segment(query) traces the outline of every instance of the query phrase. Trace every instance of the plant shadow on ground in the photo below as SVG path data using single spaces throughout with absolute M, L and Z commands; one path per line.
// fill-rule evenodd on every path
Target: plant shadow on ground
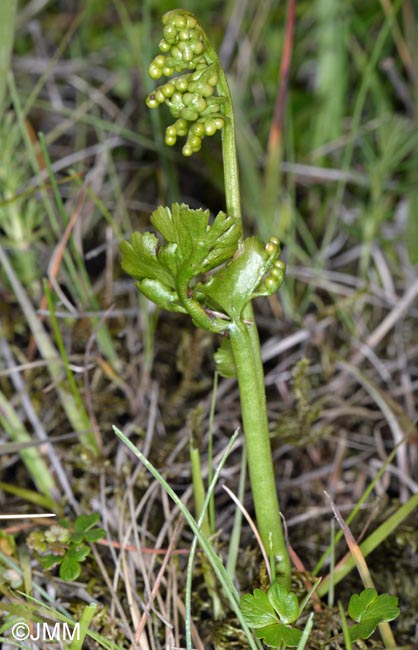
M 199 434 L 203 476 L 210 474 L 209 447 L 217 465 L 241 419 L 236 381 L 220 379 L 209 439 L 217 336 L 192 328 L 182 315 L 159 312 L 146 302 L 120 268 L 118 244 L 134 230 L 149 228 L 149 215 L 159 201 L 186 200 L 194 207 L 207 206 L 213 214 L 224 208 L 220 146 L 212 142 L 188 162 L 162 145 L 166 116 L 149 116 L 143 98 L 153 88 L 145 73 L 158 41 L 161 14 L 175 5 L 169 2 L 115 0 L 104 9 L 101 3 L 19 7 L 7 103 L 1 124 L 0 181 L 0 423 L 0 506 L 5 515 L 54 512 L 71 530 L 78 514 L 99 513 L 106 536 L 94 544 L 76 579 L 63 582 L 56 567 L 47 572 L 27 539 L 33 531 L 51 531 L 50 520 L 6 522 L 0 532 L 0 584 L 1 634 L 9 638 L 14 614 L 9 604 L 22 601 L 21 591 L 77 622 L 90 602 L 98 605 L 82 647 L 128 648 L 135 639 L 140 648 L 184 647 L 186 568 L 193 535 L 159 484 L 113 434 L 115 424 L 141 449 L 193 512 L 189 442 L 191 427 Z M 355 537 L 371 533 L 418 490 L 417 365 L 416 219 L 416 122 L 417 70 L 408 54 L 415 49 L 418 20 L 413 3 L 405 0 L 392 23 L 378 2 L 345 5 L 337 36 L 346 49 L 329 58 L 324 2 L 299 3 L 278 197 L 273 210 L 265 200 L 266 149 L 273 114 L 286 11 L 273 2 L 249 3 L 241 16 L 239 3 L 184 3 L 214 34 L 227 68 L 237 106 L 238 141 L 245 217 L 249 231 L 278 232 L 284 243 L 288 274 L 281 294 L 255 301 L 265 367 L 272 448 L 289 540 L 309 573 L 329 544 L 332 513 L 323 491 L 328 491 L 346 519 L 401 437 L 408 436 L 350 526 Z M 414 648 L 416 636 L 417 513 L 410 516 L 366 559 L 378 591 L 398 595 L 401 615 L 392 627 L 399 646 Z M 233 614 L 214 622 L 211 598 L 204 581 L 204 555 L 198 552 L 193 576 L 192 637 L 194 648 L 245 648 L 249 643 Z M 215 490 L 215 548 L 227 563 L 236 507 L 220 484 L 239 494 L 243 443 L 239 436 Z M 235 576 L 241 594 L 268 585 L 260 554 L 249 526 L 242 525 Z M 327 647 L 327 639 L 342 630 L 336 604 L 363 589 L 354 571 L 335 587 L 334 607 L 315 614 L 319 633 L 308 648 L 345 647 L 342 638 Z M 250 491 L 245 490 L 242 503 L 253 515 Z M 362 647 L 382 647 L 376 635 Z M 343 540 L 336 547 L 337 559 L 347 552 Z M 328 2 L 332 18 L 340 3 Z M 294 574 L 295 592 L 301 576 Z

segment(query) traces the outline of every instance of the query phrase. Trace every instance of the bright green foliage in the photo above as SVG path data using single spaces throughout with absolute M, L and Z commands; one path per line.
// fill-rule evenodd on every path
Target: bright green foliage
M 101 528 L 95 527 L 100 518 L 97 512 L 90 515 L 81 515 L 75 520 L 73 530 L 71 531 L 69 522 L 65 521 L 62 525 L 55 525 L 45 531 L 36 531 L 30 534 L 27 540 L 27 545 L 38 553 L 44 568 L 49 569 L 59 565 L 59 575 L 61 579 L 68 581 L 77 579 L 81 572 L 81 564 L 89 556 L 91 549 L 86 543 L 90 544 L 97 541 L 105 536 L 105 531 Z
M 215 95 L 219 77 L 219 63 L 207 40 L 205 33 L 194 16 L 183 10 L 173 10 L 163 16 L 163 38 L 160 42 L 159 47 L 162 53 L 154 58 L 149 68 L 149 74 L 154 80 L 164 76 L 168 77 L 176 73 L 185 73 L 160 86 L 147 97 L 148 108 L 156 108 L 161 104 L 166 104 L 176 121 L 166 129 L 165 143 L 170 146 L 175 144 L 178 136 L 188 136 L 182 153 L 187 157 L 200 150 L 202 139 L 206 136 L 211 136 L 223 128 L 226 118 L 221 111 L 226 99 Z
M 240 605 L 245 620 L 250 627 L 254 628 L 257 638 L 263 639 L 267 645 L 274 646 L 297 647 L 303 631 L 290 626 L 300 617 L 301 609 L 296 595 L 275 582 L 266 593 L 260 589 L 255 589 L 253 594 L 246 594 L 241 597 Z M 378 596 L 376 590 L 370 588 L 351 596 L 348 609 L 349 616 L 358 622 L 349 629 L 351 640 L 368 639 L 380 623 L 393 620 L 399 616 L 398 597 L 382 594 Z
M 297 597 L 293 592 L 289 592 L 276 582 L 268 589 L 268 598 L 279 615 L 280 618 L 283 623 L 290 624 L 296 621 L 300 612 Z
M 301 639 L 302 631 L 291 626 L 298 618 L 300 614 L 300 608 L 296 595 L 279 584 L 275 583 L 269 589 L 267 593 L 259 589 L 255 589 L 253 594 L 245 594 L 240 601 L 242 613 L 247 624 L 254 629 L 257 638 L 263 639 L 266 644 L 272 646 L 279 646 L 296 647 Z
M 175 245 L 175 257 L 177 262 L 188 267 L 188 274 L 204 273 L 213 269 L 227 260 L 236 252 L 240 231 L 235 219 L 226 216 L 223 212 L 219 213 L 211 225 L 209 225 L 209 210 L 192 210 L 185 205 L 174 204 L 171 211 L 168 207 L 160 207 L 151 215 L 151 222 L 167 241 Z
M 243 250 L 223 269 L 217 273 L 204 285 L 199 285 L 200 290 L 229 316 L 234 323 L 240 322 L 244 307 L 254 298 L 260 296 L 266 296 L 278 290 L 284 279 L 284 263 L 276 258 L 279 252 L 278 241 L 272 237 L 265 248 L 257 238 L 249 238 L 244 241 Z
M 385 593 L 378 596 L 376 590 L 372 588 L 364 589 L 360 594 L 353 594 L 350 599 L 348 609 L 348 615 L 358 623 L 350 628 L 350 637 L 352 641 L 359 639 L 368 639 L 380 623 L 396 619 L 400 613 L 398 606 L 398 598 Z
M 90 553 L 90 548 L 84 544 L 80 546 L 71 546 L 60 564 L 59 574 L 61 579 L 68 581 L 76 580 L 79 576 L 81 572 L 81 564 Z M 44 568 L 48 568 L 46 564 Z
M 243 309 L 254 297 L 269 295 L 278 289 L 284 278 L 284 263 L 278 259 L 280 248 L 277 238 L 272 238 L 265 247 L 255 238 L 246 239 L 239 250 L 240 227 L 236 220 L 220 212 L 210 225 L 209 220 L 209 211 L 191 209 L 183 204 L 174 204 L 172 208 L 160 207 L 152 214 L 151 221 L 166 242 L 159 246 L 157 237 L 151 233 L 133 233 L 130 242 L 121 242 L 122 266 L 125 271 L 137 280 L 137 286 L 140 291 L 159 306 L 170 311 L 189 313 L 197 326 L 220 333 L 228 329 L 230 322 L 237 323 L 241 321 Z M 213 274 L 201 281 L 201 275 L 216 270 Z M 226 262 L 226 266 L 217 268 Z
M 267 296 L 277 291 L 283 281 L 285 265 L 278 257 L 280 252 L 279 241 L 272 236 L 265 247 L 255 238 L 243 240 L 233 107 L 227 81 L 218 57 L 197 20 L 191 13 L 178 9 L 163 16 L 163 38 L 160 44 L 161 54 L 151 62 L 149 73 L 153 79 L 178 73 L 176 77 L 158 88 L 148 96 L 147 103 L 151 109 L 166 103 L 177 121 L 166 130 L 166 144 L 173 145 L 179 135 L 188 137 L 182 153 L 187 156 L 200 149 L 202 138 L 222 128 L 222 147 L 224 167 L 226 214 L 220 212 L 210 226 L 208 213 L 181 205 L 157 209 L 152 216 L 153 224 L 165 240 L 159 245 L 156 235 L 135 233 L 130 241 L 121 244 L 122 267 L 136 279 L 138 289 L 159 306 L 171 311 L 188 312 L 195 325 L 212 332 L 229 335 L 229 342 L 223 344 L 217 355 L 218 370 L 223 374 L 237 376 L 248 456 L 248 463 L 257 520 L 263 545 L 269 549 L 277 564 L 276 575 L 286 586 L 290 586 L 290 561 L 281 524 L 275 476 L 271 454 L 260 344 L 250 301 L 257 296 Z

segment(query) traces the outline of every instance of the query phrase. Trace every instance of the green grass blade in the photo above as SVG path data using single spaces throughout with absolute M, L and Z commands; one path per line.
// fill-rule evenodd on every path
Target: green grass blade
M 15 22 L 17 6 L 17 0 L 3 0 L 0 4 L 0 119 L 1 121 L 4 110 L 5 99 L 7 87 L 7 77 L 9 70 L 11 57 L 13 46 L 15 30 Z
M 389 535 L 394 532 L 401 523 L 418 508 L 418 494 L 415 494 L 402 506 L 362 542 L 359 546 L 363 556 L 366 557 L 381 544 L 386 540 Z M 333 574 L 333 581 L 336 586 L 355 566 L 355 562 L 351 554 L 341 566 L 337 566 Z M 318 592 L 321 597 L 328 592 L 329 586 L 329 579 L 325 579 L 318 588 Z
M 302 634 L 302 636 L 297 647 L 297 650 L 304 650 L 309 639 L 309 636 L 313 626 L 313 620 L 314 616 L 313 611 L 309 616 Z
M 55 508 L 54 502 L 50 497 L 51 492 L 56 490 L 55 482 L 49 469 L 42 457 L 38 448 L 34 447 L 30 448 L 21 449 L 19 453 L 29 473 L 37 488 L 44 496 L 48 503 L 48 508 Z M 10 400 L 0 390 L 0 422 L 11 438 L 15 442 L 26 442 L 31 441 L 31 437 L 25 428 L 19 416 L 14 409 Z
M 46 281 L 44 283 L 44 289 L 47 301 L 51 324 L 62 361 L 64 365 L 68 383 L 81 425 L 81 431 L 87 432 L 79 435 L 80 442 L 97 454 L 99 450 L 99 444 L 92 429 L 89 417 L 86 411 L 77 385 L 70 367 L 70 363 L 64 343 L 61 334 L 56 316 L 51 292 Z
M 32 490 L 0 481 L 0 487 L 4 492 L 18 496 L 21 500 L 41 507 L 49 511 L 54 511 L 59 509 L 58 505 L 51 497 Z M 39 490 L 38 481 L 34 479 L 33 471 L 31 471 L 31 475 Z M 44 483 L 47 482 L 43 476 Z M 41 469 L 45 470 L 41 465 Z M 51 478 L 46 480 L 52 480 L 52 476 Z M 27 466 L 29 470 L 28 464 Z
M 210 543 L 202 533 L 196 521 L 178 496 L 164 478 L 145 456 L 136 447 L 118 428 L 114 426 L 114 432 L 154 477 L 160 484 L 179 509 L 183 515 L 205 553 L 228 599 L 230 604 L 238 619 L 243 630 L 247 637 L 249 645 L 252 650 L 259 650 L 259 646 L 255 641 L 243 617 L 241 612 L 238 593 L 231 579 L 227 573 L 219 557 Z M 231 445 L 231 441 L 227 448 L 229 453 Z
M 50 376 L 55 386 L 60 399 L 61 404 L 73 429 L 77 432 L 84 432 L 85 420 L 80 414 L 77 404 L 71 392 L 66 389 L 62 384 L 63 376 L 63 364 L 57 352 L 24 289 L 19 279 L 16 275 L 5 252 L 0 245 L 0 263 L 11 286 L 29 327 L 33 335 L 40 354 L 48 363 L 47 365 Z
M 91 622 L 97 610 L 96 604 L 90 604 L 84 608 L 80 619 L 79 626 L 79 633 L 78 638 L 73 640 L 70 646 L 69 650 L 82 650 L 84 642 L 88 633 L 88 629 Z

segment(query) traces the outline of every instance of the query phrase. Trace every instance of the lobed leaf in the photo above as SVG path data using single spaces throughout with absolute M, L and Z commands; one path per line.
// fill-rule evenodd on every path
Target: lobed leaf
M 298 629 L 290 627 L 278 622 L 271 624 L 256 630 L 256 634 L 257 638 L 262 639 L 267 645 L 277 647 L 282 647 L 283 643 L 287 647 L 297 647 L 302 636 L 302 631 Z
M 138 290 L 159 307 L 167 310 L 168 311 L 183 313 L 187 313 L 185 309 L 180 305 L 177 292 L 169 289 L 163 284 L 157 280 L 145 279 L 142 281 L 136 283 Z
M 104 538 L 106 534 L 105 530 L 101 528 L 96 528 L 89 530 L 84 533 L 84 540 L 87 542 L 92 543 Z
M 227 314 L 235 322 L 239 321 L 244 307 L 252 298 L 263 277 L 267 271 L 268 255 L 262 243 L 256 238 L 249 238 L 244 241 L 243 251 L 232 260 L 226 267 L 221 269 L 204 285 L 199 285 L 199 289 L 213 302 L 215 307 L 219 308 Z
M 380 623 L 393 620 L 399 616 L 400 612 L 398 606 L 398 597 L 387 594 L 378 595 L 375 589 L 369 588 L 364 590 L 359 594 L 353 594 L 350 599 L 348 609 L 348 615 L 358 623 L 350 628 L 350 637 L 353 641 L 360 638 L 367 639 L 374 631 Z
M 90 547 L 84 545 L 75 547 L 71 547 L 66 554 L 65 558 L 68 558 L 79 562 L 83 562 L 90 553 Z
M 298 618 L 300 613 L 299 603 L 296 594 L 288 591 L 285 587 L 275 582 L 268 590 L 268 599 L 278 614 L 282 622 L 286 624 L 295 622 Z
M 81 572 L 81 566 L 79 562 L 75 559 L 66 556 L 63 560 L 60 566 L 59 572 L 60 578 L 66 581 L 71 581 L 76 580 L 79 576 Z
M 157 280 L 174 289 L 174 284 L 172 276 L 160 262 L 157 257 L 158 238 L 153 234 L 148 232 L 143 233 L 135 232 L 131 236 L 131 241 L 122 241 L 120 245 L 120 249 L 122 257 L 122 268 L 137 281 L 146 278 Z
M 79 515 L 76 519 L 74 523 L 74 531 L 78 533 L 86 531 L 97 523 L 100 519 L 99 513 L 92 513 L 88 515 Z
M 260 589 L 255 589 L 253 594 L 246 594 L 241 597 L 240 606 L 244 619 L 249 626 L 255 628 L 261 628 L 278 622 L 276 614 L 270 602 L 266 593 Z
M 210 211 L 200 209 L 194 210 L 183 204 L 174 203 L 171 209 L 167 207 L 158 207 L 151 216 L 151 221 L 154 226 L 163 236 L 168 243 L 176 244 L 176 248 L 172 248 L 178 263 L 188 262 L 193 275 L 207 272 L 231 258 L 236 251 L 240 234 L 240 228 L 235 218 L 229 217 L 222 212 L 217 215 L 213 223 L 209 225 Z
M 56 566 L 62 562 L 62 557 L 52 554 L 46 554 L 48 555 L 44 555 L 41 559 L 42 566 L 46 569 L 50 569 L 55 566 Z
M 359 594 L 353 594 L 350 599 L 348 609 L 348 613 L 350 617 L 359 622 L 378 618 L 382 621 L 389 621 L 394 619 L 399 615 L 400 611 L 397 606 L 398 602 L 398 598 L 385 593 L 378 596 L 375 589 L 369 588 L 364 590 Z

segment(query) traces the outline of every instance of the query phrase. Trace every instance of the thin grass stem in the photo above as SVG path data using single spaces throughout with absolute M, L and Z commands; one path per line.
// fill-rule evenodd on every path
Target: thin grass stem
M 11 57 L 13 46 L 15 31 L 15 22 L 17 7 L 17 0 L 3 0 L 0 4 L 0 122 L 3 115 L 7 89 L 7 78 L 9 71 Z

